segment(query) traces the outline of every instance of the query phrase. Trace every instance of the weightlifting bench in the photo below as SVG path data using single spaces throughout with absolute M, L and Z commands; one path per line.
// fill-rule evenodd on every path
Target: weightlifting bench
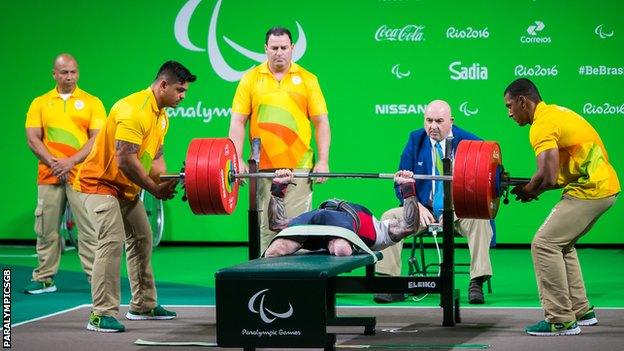
M 376 317 L 350 317 L 336 316 L 335 300 L 339 275 L 367 265 L 367 277 L 372 278 L 374 274 L 374 259 L 372 255 L 366 254 L 339 257 L 321 253 L 311 253 L 272 258 L 260 258 L 215 272 L 216 282 L 216 298 L 217 344 L 221 347 L 241 347 L 247 350 L 253 350 L 257 347 L 308 348 L 321 347 L 327 350 L 334 350 L 336 336 L 326 331 L 327 326 L 363 326 L 365 335 L 375 334 Z M 377 257 L 381 258 L 381 253 L 376 252 Z

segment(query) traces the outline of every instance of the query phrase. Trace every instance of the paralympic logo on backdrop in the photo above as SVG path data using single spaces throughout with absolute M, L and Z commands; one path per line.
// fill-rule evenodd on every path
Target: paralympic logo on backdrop
M 488 70 L 486 66 L 482 66 L 478 63 L 474 63 L 469 66 L 462 66 L 461 61 L 454 61 L 449 66 L 449 70 L 451 73 L 450 78 L 453 80 L 488 80 Z
M 614 31 L 612 30 L 609 32 L 607 32 L 603 31 L 603 25 L 605 24 L 601 24 L 597 26 L 594 31 L 596 35 L 597 35 L 602 39 L 606 39 L 611 37 L 614 35 Z
M 424 26 L 422 25 L 408 24 L 401 28 L 392 28 L 385 25 L 380 26 L 375 33 L 375 41 L 406 41 L 417 42 L 424 41 Z
M 395 64 L 391 69 L 391 73 L 399 79 L 410 76 L 411 75 L 411 71 L 401 72 L 399 66 L 401 65 L 399 64 Z
M 548 36 L 541 36 L 541 32 L 546 28 L 544 22 L 538 20 L 533 23 L 529 25 L 526 31 L 530 36 L 524 36 L 526 35 L 521 36 L 520 41 L 523 43 L 533 43 L 538 44 L 551 43 L 552 39 Z
M 459 107 L 459 109 L 465 116 L 469 117 L 478 113 L 479 111 L 479 109 L 478 108 L 470 109 L 468 106 L 468 101 L 465 101 L 467 102 L 463 102 Z
M 218 0 L 215 6 L 210 20 L 207 41 L 207 48 L 209 61 L 212 67 L 219 77 L 227 81 L 232 82 L 240 80 L 245 73 L 254 66 L 242 70 L 238 70 L 231 67 L 226 61 L 221 52 L 217 42 L 217 25 L 220 7 L 222 0 Z M 189 26 L 192 17 L 201 0 L 188 0 L 178 13 L 175 20 L 174 29 L 175 38 L 180 45 L 188 50 L 198 52 L 203 52 L 207 49 L 199 47 L 192 43 L 189 37 Z M 233 49 L 240 54 L 258 63 L 266 61 L 266 54 L 255 52 L 243 47 L 227 37 L 223 35 L 223 40 Z M 295 45 L 292 60 L 296 61 L 302 57 L 305 53 L 307 44 L 306 37 L 303 29 L 299 22 L 295 22 L 298 30 L 298 39 Z
M 248 307 L 249 311 L 255 314 L 259 314 L 263 322 L 269 324 L 276 320 L 277 318 L 284 319 L 291 317 L 293 314 L 293 309 L 292 305 L 288 302 L 289 309 L 285 312 L 280 313 L 272 311 L 264 306 L 264 302 L 266 294 L 265 293 L 270 289 L 264 289 L 259 291 L 252 296 L 248 302 Z M 260 300 L 258 308 L 256 308 L 256 301 L 260 296 Z

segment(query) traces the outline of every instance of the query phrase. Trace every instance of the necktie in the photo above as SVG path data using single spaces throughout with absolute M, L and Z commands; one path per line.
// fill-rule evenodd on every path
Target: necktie
M 433 213 L 436 219 L 439 218 L 442 213 L 444 204 L 443 203 L 443 181 L 437 180 L 435 183 L 435 190 L 433 196 Z M 435 142 L 435 171 L 436 175 L 442 175 L 443 173 L 442 159 L 444 158 L 441 146 L 439 142 Z

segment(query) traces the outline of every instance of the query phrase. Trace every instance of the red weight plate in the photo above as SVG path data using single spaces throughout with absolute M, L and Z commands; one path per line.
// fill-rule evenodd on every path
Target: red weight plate
M 200 145 L 201 145 L 203 139 L 193 139 L 190 143 L 187 152 L 185 163 L 185 179 L 184 179 L 186 195 L 190 208 L 194 214 L 201 214 L 202 210 L 197 191 L 197 159 Z
M 214 139 L 205 138 L 207 139 L 202 139 L 202 143 L 198 154 L 197 165 L 197 186 L 198 196 L 202 210 L 201 214 L 211 214 L 215 213 L 211 201 L 212 192 L 210 188 L 209 179 L 210 153 L 213 142 Z
M 467 153 L 465 167 L 464 177 L 465 207 L 467 211 L 465 218 L 475 218 L 476 213 L 475 202 L 477 189 L 476 188 L 476 164 L 480 147 L 482 145 L 477 141 L 473 141 L 469 146 Z
M 489 167 L 491 153 L 492 149 L 491 144 L 480 141 L 481 145 L 476 159 L 475 168 L 475 193 L 474 214 L 474 218 L 483 219 L 484 213 L 488 213 L 487 204 L 486 206 L 488 196 L 487 178 L 482 178 L 485 174 L 487 177 L 487 170 Z
M 465 170 L 468 150 L 472 140 L 463 140 L 458 145 L 455 155 L 453 170 L 452 191 L 454 209 L 457 216 L 464 219 L 467 211 L 468 211 L 465 204 Z
M 481 142 L 482 144 L 479 153 L 476 166 L 477 171 L 476 176 L 475 210 L 475 218 L 486 219 L 494 218 L 497 212 L 499 202 L 495 192 L 496 170 L 500 162 L 500 149 L 497 143 L 493 142 Z
M 208 169 L 208 183 L 210 187 L 210 201 L 212 204 L 213 214 L 227 214 L 223 201 L 226 191 L 225 186 L 225 182 L 223 178 L 223 169 L 225 166 L 225 146 L 224 139 L 215 139 L 210 150 L 210 161 Z

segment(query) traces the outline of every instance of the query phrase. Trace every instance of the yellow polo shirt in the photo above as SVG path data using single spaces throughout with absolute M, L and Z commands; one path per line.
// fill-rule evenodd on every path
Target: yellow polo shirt
M 295 168 L 312 168 L 314 153 L 310 143 L 312 130 L 309 117 L 327 114 L 326 104 L 316 76 L 294 63 L 283 77 L 281 81 L 277 81 L 270 71 L 267 61 L 246 73 L 240 81 L 233 100 L 232 112 L 250 116 L 250 139 L 261 138 L 260 169 Z
M 64 101 L 55 88 L 33 100 L 28 110 L 25 124 L 25 128 L 43 128 L 43 143 L 52 155 L 59 158 L 71 157 L 80 150 L 89 139 L 89 130 L 99 130 L 106 121 L 106 112 L 100 99 L 76 87 L 68 99 Z M 39 160 L 37 183 L 41 185 L 46 184 L 60 184 L 59 179 L 53 175 L 50 167 Z M 76 174 L 79 164 L 76 164 L 69 173 L 70 185 Z
M 530 129 L 530 140 L 536 155 L 548 149 L 559 148 L 559 173 L 557 184 L 564 187 L 564 194 L 583 199 L 600 199 L 616 194 L 620 192 L 620 184 L 614 169 L 609 162 L 608 154 L 600 137 L 593 127 L 582 117 L 569 109 L 555 105 L 550 105 L 540 102 L 536 108 L 533 122 Z
M 92 151 L 87 157 L 78 173 L 74 186 L 76 190 L 84 193 L 103 194 L 115 196 L 121 199 L 134 200 L 141 188 L 128 179 L 121 171 L 116 160 L 116 140 L 129 142 L 140 146 L 138 156 L 146 172 L 149 173 L 155 155 L 163 144 L 165 135 L 168 129 L 168 120 L 165 109 L 158 109 L 157 102 L 150 87 L 120 100 L 113 106 L 105 125 L 96 138 Z

